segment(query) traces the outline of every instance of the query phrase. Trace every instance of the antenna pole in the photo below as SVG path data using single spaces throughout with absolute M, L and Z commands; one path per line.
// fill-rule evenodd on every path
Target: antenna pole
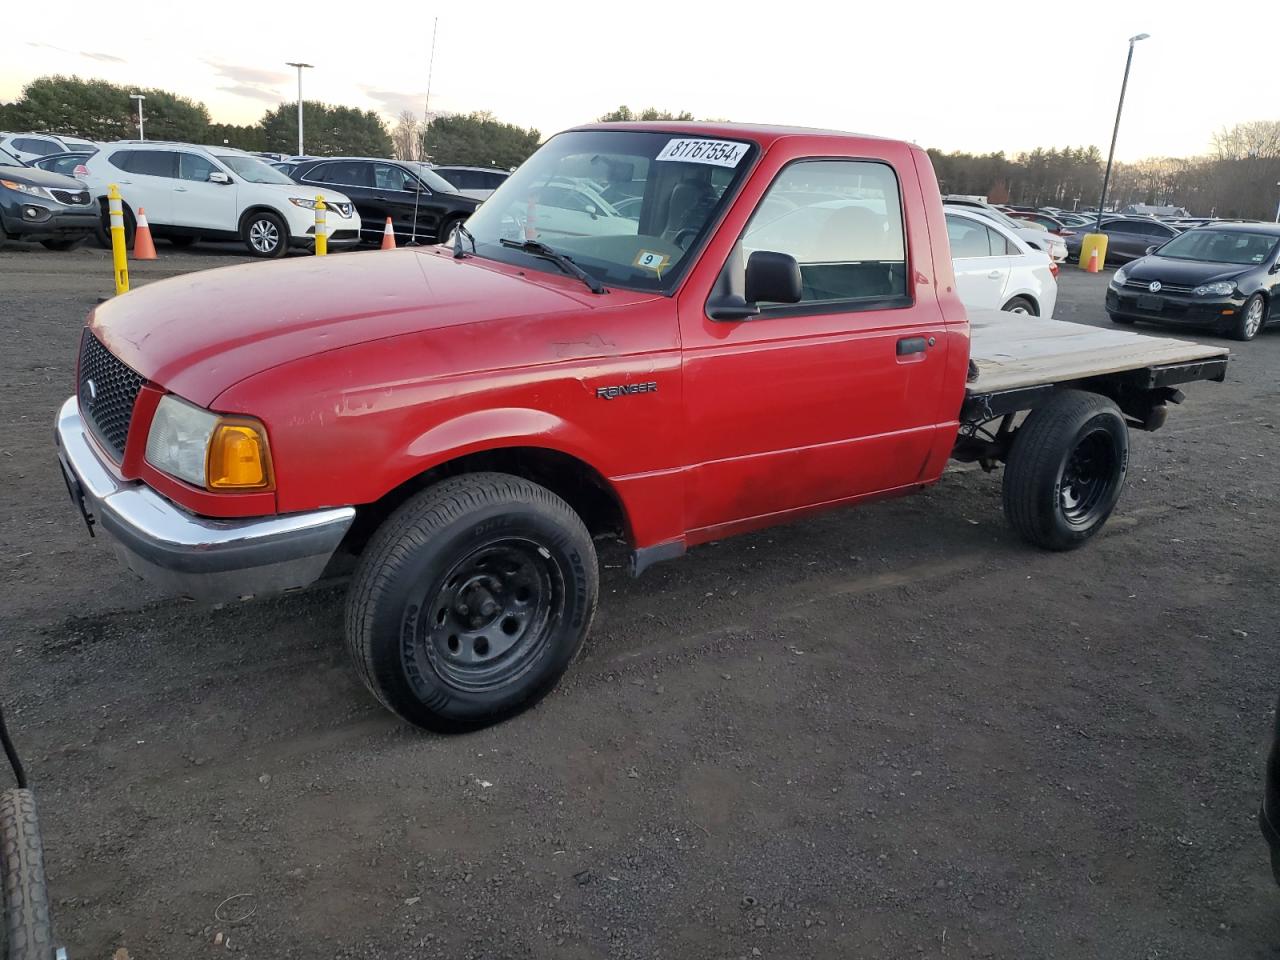
M 437 32 L 438 32 L 438 16 L 433 21 L 433 36 L 429 64 L 428 78 L 424 108 L 424 118 L 425 126 L 421 142 L 422 148 L 419 152 L 425 154 L 426 150 L 427 138 L 429 134 L 431 120 L 430 109 L 430 100 Z M 418 199 L 421 191 L 415 191 L 415 200 L 411 238 L 406 246 L 418 246 L 416 236 Z M 425 157 L 420 156 L 419 161 L 425 163 Z

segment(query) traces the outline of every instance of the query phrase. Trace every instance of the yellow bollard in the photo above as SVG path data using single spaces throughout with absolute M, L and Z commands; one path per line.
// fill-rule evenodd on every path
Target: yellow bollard
M 1093 251 L 1097 250 L 1097 265 L 1100 270 L 1105 265 L 1108 239 L 1107 235 L 1103 233 L 1091 233 L 1086 234 L 1082 239 L 1078 264 L 1081 269 L 1088 270 Z
M 124 225 L 122 199 L 116 184 L 110 184 L 109 189 L 109 210 L 110 232 L 115 279 L 116 295 L 130 291 L 127 263 L 127 246 Z
M 315 203 L 315 255 L 322 256 L 327 255 L 327 245 L 326 206 L 323 195 L 317 195 Z

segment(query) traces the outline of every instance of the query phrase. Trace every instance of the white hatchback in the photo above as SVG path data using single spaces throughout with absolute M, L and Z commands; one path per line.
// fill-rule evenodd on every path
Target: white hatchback
M 107 144 L 84 163 L 88 171 L 82 178 L 102 206 L 105 234 L 108 188 L 116 183 L 126 207 L 126 233 L 131 235 L 137 211 L 144 208 L 152 233 L 182 247 L 201 239 L 241 240 L 254 257 L 278 257 L 292 247 L 315 248 L 315 194 L 298 185 L 260 158 L 239 150 L 179 143 L 127 141 Z M 359 243 L 361 219 L 349 197 L 332 190 L 325 190 L 326 232 L 329 247 L 353 246 Z
M 1033 249 L 1011 231 L 977 213 L 948 206 L 945 213 L 948 234 L 959 296 L 966 307 L 1002 310 L 1051 318 L 1056 305 L 1058 267 L 1045 252 Z

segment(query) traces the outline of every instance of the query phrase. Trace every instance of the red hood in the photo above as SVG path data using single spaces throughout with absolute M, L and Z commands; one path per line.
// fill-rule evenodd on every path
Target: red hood
M 206 405 L 234 383 L 283 363 L 356 344 L 421 331 L 503 318 L 572 313 L 606 305 L 617 306 L 620 299 L 646 299 L 645 295 L 624 293 L 597 297 L 570 278 L 521 276 L 512 268 L 472 258 L 457 260 L 428 251 L 400 250 L 340 254 L 322 259 L 313 257 L 214 269 L 153 283 L 99 305 L 90 320 L 90 327 L 109 350 L 144 377 L 197 404 Z

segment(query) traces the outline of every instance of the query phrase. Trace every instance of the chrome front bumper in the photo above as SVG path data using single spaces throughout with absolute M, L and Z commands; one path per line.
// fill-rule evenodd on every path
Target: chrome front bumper
M 119 558 L 136 573 L 172 593 L 199 599 L 219 600 L 275 592 L 308 585 L 320 577 L 356 515 L 353 507 L 249 519 L 218 519 L 195 516 L 179 508 L 141 482 L 119 480 L 102 460 L 87 435 L 75 397 L 68 398 L 58 413 L 55 432 L 59 458 L 70 495 L 92 530 L 96 527 L 106 531 Z

